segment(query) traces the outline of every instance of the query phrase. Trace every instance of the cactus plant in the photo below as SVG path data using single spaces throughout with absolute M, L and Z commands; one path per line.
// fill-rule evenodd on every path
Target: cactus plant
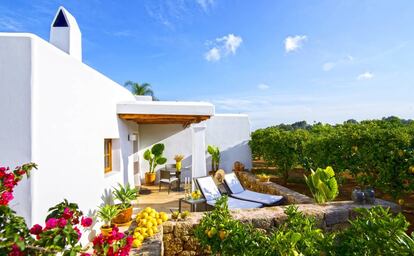
M 311 174 L 307 177 L 305 175 L 305 180 L 314 198 L 317 203 L 323 203 L 334 200 L 338 194 L 339 190 L 338 189 L 338 185 L 335 177 L 335 173 L 332 167 L 329 166 L 325 169 L 319 168 L 315 171 L 311 170 Z

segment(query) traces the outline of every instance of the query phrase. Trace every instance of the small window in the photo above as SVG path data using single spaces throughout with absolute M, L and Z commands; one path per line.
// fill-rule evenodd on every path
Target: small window
M 105 173 L 111 172 L 112 170 L 112 140 L 110 139 L 105 139 L 104 142 L 104 169 Z
M 68 24 L 66 19 L 62 11 L 63 10 L 60 10 L 58 15 L 57 16 L 53 25 L 53 27 L 68 27 Z

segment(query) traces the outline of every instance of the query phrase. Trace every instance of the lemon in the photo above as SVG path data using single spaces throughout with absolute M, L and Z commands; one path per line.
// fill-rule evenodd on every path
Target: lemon
M 153 223 L 152 222 L 148 222 L 146 225 L 147 228 L 149 229 L 153 227 Z
M 142 241 L 138 240 L 139 239 L 134 239 L 132 246 L 135 248 L 137 248 L 141 246 L 142 245 Z
M 148 236 L 151 237 L 155 234 L 154 233 L 152 229 L 149 229 L 148 232 Z
M 158 232 L 158 229 L 155 225 L 152 229 L 152 230 L 154 234 Z
M 162 219 L 157 219 L 157 225 L 161 225 L 163 221 Z
M 161 214 L 160 212 L 160 216 L 162 220 L 163 222 L 164 220 L 164 222 L 168 220 L 168 215 L 166 213 L 162 212 Z

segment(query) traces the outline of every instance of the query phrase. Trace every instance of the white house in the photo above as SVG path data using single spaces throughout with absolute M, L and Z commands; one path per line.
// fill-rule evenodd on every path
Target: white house
M 23 33 L 0 33 L 0 164 L 13 166 L 27 162 L 36 162 L 39 167 L 29 180 L 25 180 L 18 186 L 12 205 L 20 215 L 24 216 L 29 225 L 43 221 L 49 207 L 65 199 L 78 203 L 85 212 L 95 210 L 102 202 L 101 198 L 117 183 L 129 183 L 139 186 L 148 166 L 142 157 L 143 152 L 152 145 L 160 142 L 165 144 L 165 155 L 172 164 L 174 154 L 185 154 L 184 166 L 190 167 L 192 176 L 205 176 L 211 165 L 205 151 L 208 144 L 218 145 L 222 152 L 221 168 L 231 172 L 234 161 L 241 161 L 248 169 L 251 165 L 250 149 L 247 144 L 250 134 L 249 121 L 247 115 L 217 115 L 212 104 L 205 102 L 174 102 L 152 101 L 147 97 L 135 97 L 125 88 L 82 62 L 81 33 L 74 17 L 60 6 L 51 26 L 49 43 L 33 34 Z

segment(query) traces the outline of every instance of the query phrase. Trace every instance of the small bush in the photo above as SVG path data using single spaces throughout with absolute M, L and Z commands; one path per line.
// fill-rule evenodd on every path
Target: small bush
M 195 229 L 195 235 L 203 248 L 210 249 L 213 255 L 270 255 L 275 256 L 298 255 L 359 255 L 371 256 L 378 255 L 414 255 L 414 239 L 406 234 L 408 223 L 402 214 L 394 215 L 387 210 L 379 206 L 370 209 L 361 208 L 356 210 L 360 216 L 350 223 L 350 228 L 334 233 L 325 232 L 317 227 L 315 219 L 307 216 L 297 210 L 296 206 L 287 206 L 285 212 L 287 219 L 282 225 L 268 234 L 232 218 L 227 205 L 227 197 L 222 197 L 217 203 L 213 211 L 205 214 L 200 223 Z

